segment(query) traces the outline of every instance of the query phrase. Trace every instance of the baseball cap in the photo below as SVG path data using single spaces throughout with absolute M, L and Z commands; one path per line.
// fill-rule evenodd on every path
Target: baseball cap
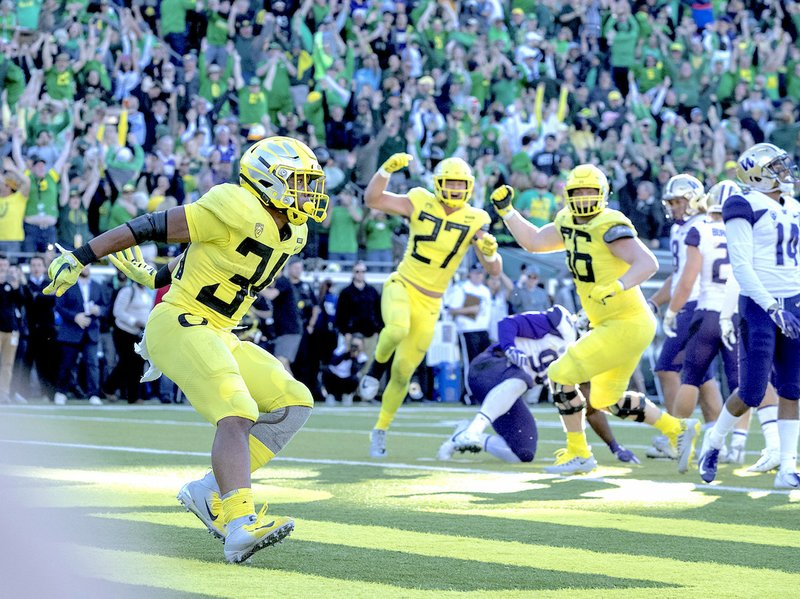
M 513 15 L 517 15 L 517 14 L 521 15 L 525 15 L 524 10 L 518 7 L 513 9 L 512 8 L 511 14 Z
M 623 98 L 622 94 L 617 90 L 612 90 L 608 95 L 608 99 L 609 101 L 616 100 L 622 100 Z
M 257 86 L 261 84 L 260 78 L 256 77 L 251 77 L 249 80 L 248 84 L 251 86 Z
M 684 49 L 683 45 L 679 42 L 674 42 L 669 46 L 670 51 L 683 51 Z
M 125 192 L 131 192 L 135 191 L 135 187 L 132 183 L 127 183 L 123 186 L 122 191 Z
M 432 76 L 427 75 L 422 77 L 418 80 L 418 84 L 421 85 L 427 84 L 432 86 L 436 83 L 435 82 Z
M 736 169 L 737 165 L 736 161 L 730 160 L 726 162 L 725 161 L 724 168 L 725 170 L 732 169 Z

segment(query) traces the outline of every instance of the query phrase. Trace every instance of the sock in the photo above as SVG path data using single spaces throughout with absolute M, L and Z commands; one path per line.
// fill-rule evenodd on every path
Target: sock
M 485 430 L 487 426 L 491 424 L 492 420 L 481 411 L 475 416 L 467 428 L 465 432 L 469 433 L 473 435 L 478 434 L 482 434 Z
M 795 472 L 797 468 L 797 454 L 798 438 L 800 435 L 800 420 L 786 420 L 780 419 L 777 423 L 780 439 L 780 470 L 783 471 Z
M 269 462 L 275 455 L 271 450 L 266 447 L 258 438 L 251 434 L 249 438 L 250 464 L 250 471 L 254 472 L 261 467 Z M 267 426 L 265 425 L 256 423 L 256 426 Z
M 745 447 L 748 436 L 748 431 L 738 429 L 734 429 L 731 437 L 730 448 L 736 448 Z
M 220 492 L 219 486 L 214 475 L 213 470 L 210 470 L 201 480 L 203 485 L 219 494 Z
M 584 430 L 579 432 L 566 432 L 567 440 L 567 450 L 570 452 L 583 458 L 591 457 L 591 450 L 588 444 Z
M 486 452 L 508 463 L 519 463 L 521 460 L 511 449 L 503 438 L 497 435 L 487 435 L 487 438 L 484 442 L 484 448 Z
M 401 384 L 393 380 L 391 376 L 384 391 L 380 410 L 378 420 L 374 428 L 380 430 L 388 430 L 388 429 L 405 397 L 408 389 L 408 380 Z
M 680 420 L 664 411 L 662 411 L 661 415 L 653 425 L 656 428 L 661 432 L 668 437 L 677 435 L 680 431 L 681 427 Z
M 731 432 L 741 416 L 735 416 L 729 412 L 727 406 L 724 405 L 715 424 L 707 433 L 710 448 L 719 449 L 723 446 L 726 436 Z
M 222 498 L 223 516 L 226 524 L 230 525 L 238 519 L 245 518 L 255 514 L 252 490 L 251 488 L 235 489 L 225 494 Z
M 778 405 L 769 405 L 757 409 L 757 414 L 765 440 L 765 448 L 769 451 L 779 451 L 780 445 L 780 438 L 778 430 Z

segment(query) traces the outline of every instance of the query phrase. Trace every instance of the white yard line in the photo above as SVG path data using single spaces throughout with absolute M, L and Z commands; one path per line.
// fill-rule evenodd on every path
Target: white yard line
M 486 469 L 460 468 L 388 462 L 281 457 L 276 457 L 273 461 L 310 464 L 368 467 L 388 469 L 477 474 L 489 474 L 504 477 L 525 475 L 525 471 L 499 471 Z M 0 443 L 6 444 L 81 449 L 159 455 L 177 455 L 195 457 L 210 457 L 210 453 L 134 447 L 51 442 L 27 440 L 4 440 L 0 439 Z M 552 480 L 570 480 L 590 482 L 599 482 L 612 485 L 617 484 L 622 480 L 635 480 L 641 482 L 665 485 L 677 485 L 686 486 L 686 482 L 653 481 L 648 479 L 628 478 L 617 479 L 606 477 L 562 477 L 545 475 L 531 472 L 539 481 Z M 704 485 L 689 483 L 696 491 L 719 491 L 766 495 L 787 495 L 798 492 L 790 490 L 776 490 L 718 485 Z

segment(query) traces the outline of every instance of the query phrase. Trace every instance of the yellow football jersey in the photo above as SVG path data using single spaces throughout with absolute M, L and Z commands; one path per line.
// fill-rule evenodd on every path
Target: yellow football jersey
M 417 187 L 410 190 L 408 196 L 413 208 L 410 218 L 410 231 L 408 244 L 403 258 L 397 270 L 405 278 L 424 289 L 443 294 L 461 261 L 477 231 L 488 226 L 490 222 L 489 215 L 483 210 L 467 205 L 450 214 L 446 214 L 444 207 L 432 193 L 422 188 Z
M 634 318 L 642 312 L 650 313 L 639 286 L 629 289 L 606 300 L 605 306 L 588 297 L 595 284 L 608 284 L 620 278 L 631 267 L 625 261 L 613 255 L 603 236 L 612 227 L 620 225 L 630 228 L 634 235 L 637 234 L 634 226 L 626 216 L 617 210 L 607 209 L 584 224 L 576 224 L 569 209 L 564 207 L 556 215 L 554 223 L 564 240 L 567 265 L 573 277 L 579 295 L 590 322 L 597 324 L 605 320 L 623 318 Z
M 182 308 L 195 319 L 204 319 L 213 326 L 223 329 L 230 329 L 237 325 L 254 301 L 259 291 L 271 283 L 289 257 L 300 252 L 307 241 L 307 226 L 286 225 L 291 234 L 283 241 L 272 217 L 252 194 L 236 185 L 223 184 L 214 187 L 196 202 L 185 207 L 191 242 L 173 273 L 172 286 L 163 301 Z M 187 318 L 188 326 L 198 323 Z

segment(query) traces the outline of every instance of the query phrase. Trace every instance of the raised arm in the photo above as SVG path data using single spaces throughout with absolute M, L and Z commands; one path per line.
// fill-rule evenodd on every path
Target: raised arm
M 408 154 L 398 153 L 391 156 L 372 177 L 365 191 L 364 199 L 367 207 L 402 216 L 410 217 L 412 213 L 412 206 L 408 196 L 391 193 L 385 190 L 392 173 L 408 166 L 412 157 Z
M 564 249 L 563 238 L 552 222 L 540 228 L 525 220 L 512 205 L 515 190 L 507 185 L 503 185 L 493 191 L 490 197 L 495 209 L 520 246 L 530 252 L 550 252 Z

